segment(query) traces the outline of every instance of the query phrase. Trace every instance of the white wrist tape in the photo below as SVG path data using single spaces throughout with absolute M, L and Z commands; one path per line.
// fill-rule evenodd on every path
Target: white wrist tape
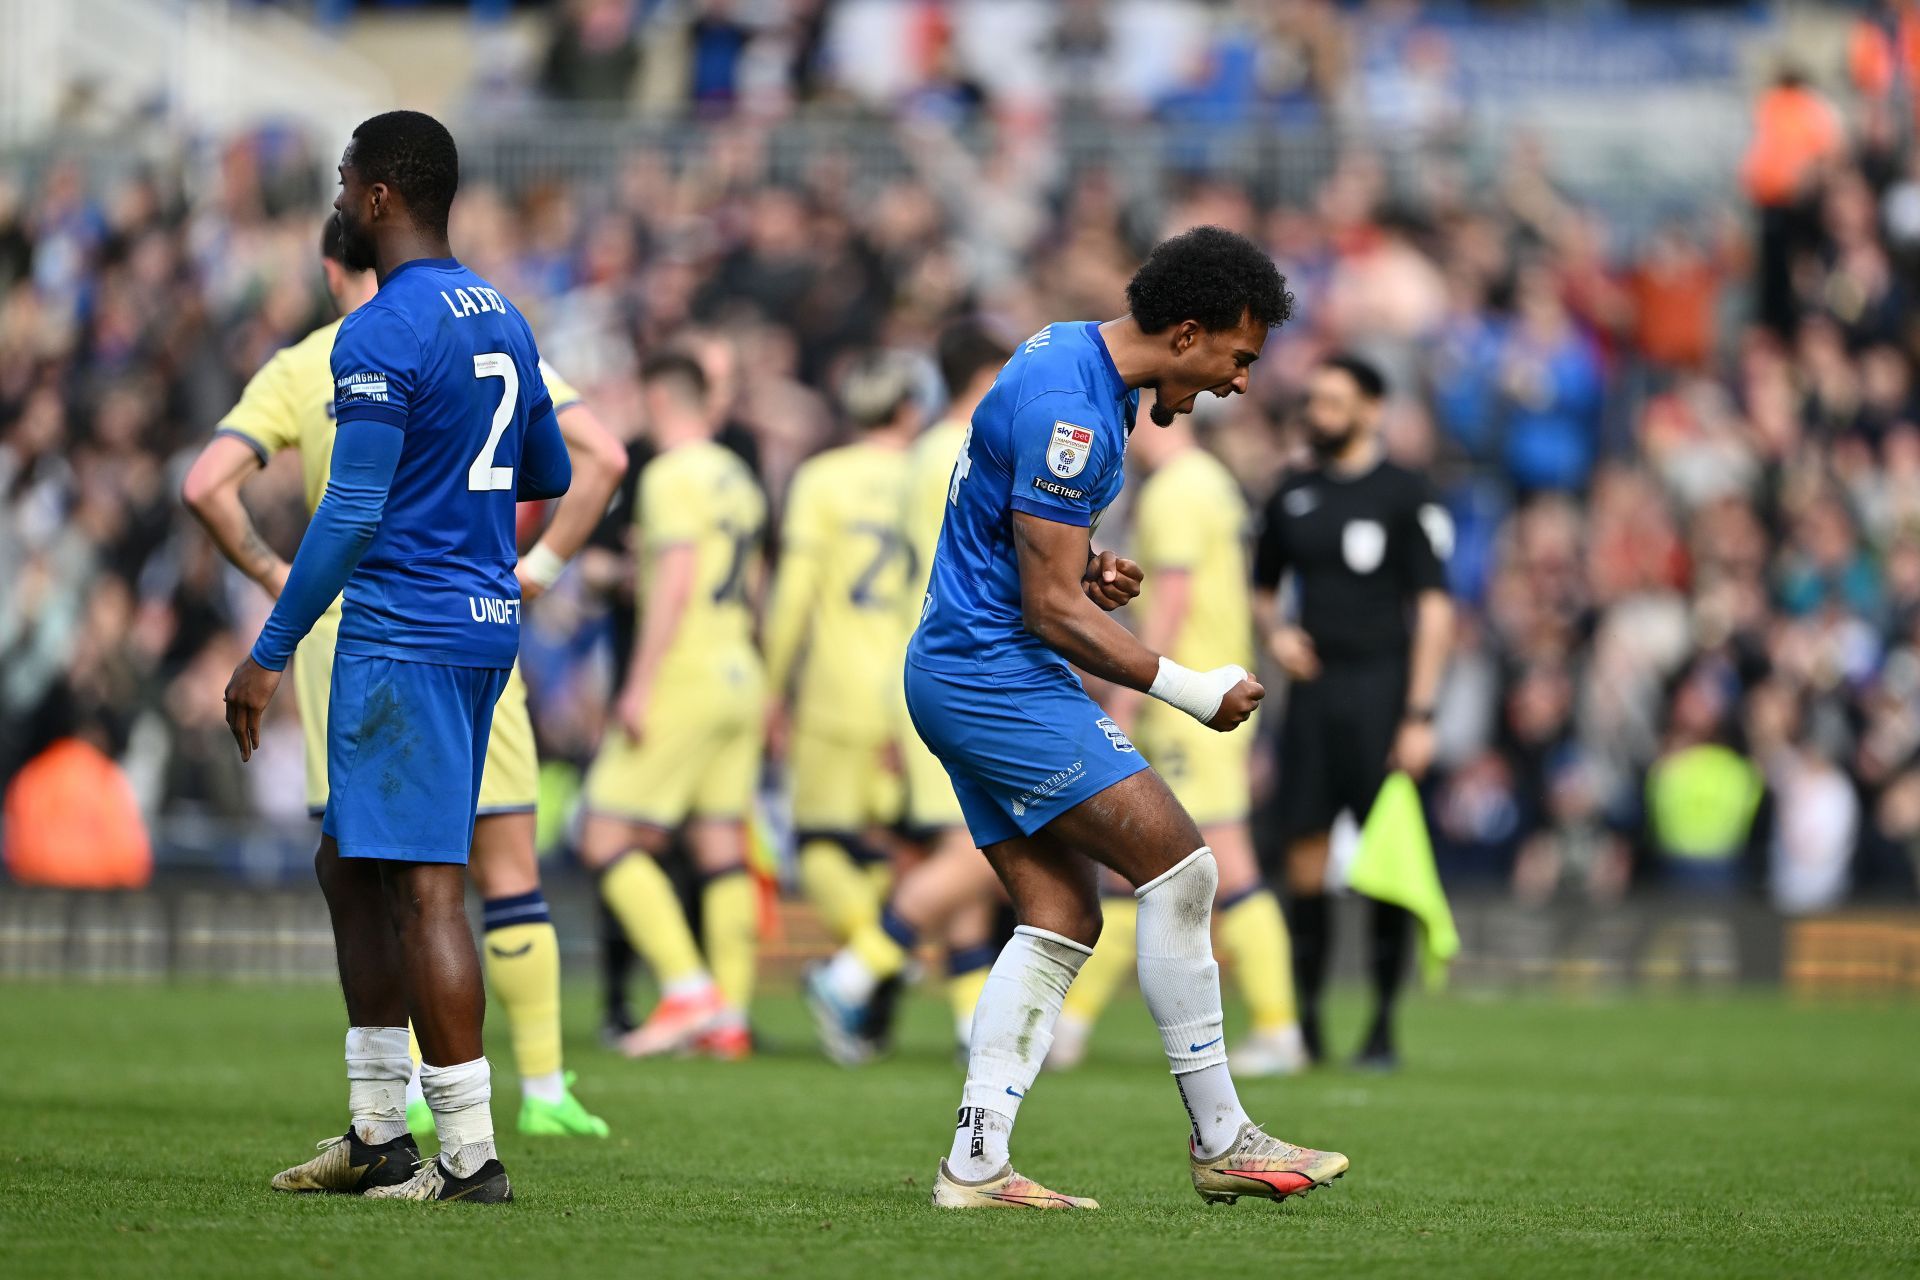
M 540 541 L 521 559 L 521 568 L 527 577 L 537 583 L 543 590 L 551 587 L 565 568 L 567 562 L 544 543 Z
M 1235 663 L 1203 672 L 1193 671 L 1162 655 L 1154 682 L 1148 691 L 1150 695 L 1187 713 L 1204 724 L 1217 714 L 1225 694 L 1248 676 L 1247 670 Z

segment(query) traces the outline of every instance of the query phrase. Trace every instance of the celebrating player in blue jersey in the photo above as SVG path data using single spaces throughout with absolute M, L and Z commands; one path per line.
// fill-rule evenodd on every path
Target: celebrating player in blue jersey
M 1292 300 L 1270 258 L 1249 241 L 1221 228 L 1200 227 L 1159 245 L 1128 286 L 1129 315 L 1103 323 L 1055 323 L 1027 340 L 976 411 L 955 468 L 922 620 L 910 646 L 904 680 L 914 726 L 950 772 L 969 827 L 1013 899 L 1021 923 L 993 968 L 978 1005 L 952 1153 L 939 1167 L 932 1200 L 941 1207 L 1096 1208 L 1096 1201 L 1054 1193 L 1013 1171 L 1007 1151 L 1015 1114 L 1046 1056 L 1065 992 L 1096 941 L 1101 925 L 1097 864 L 1112 868 L 1137 888 L 1139 981 L 1191 1119 L 1190 1166 L 1195 1187 L 1207 1201 L 1287 1197 L 1342 1175 L 1348 1158 L 1280 1142 L 1252 1124 L 1241 1107 L 1226 1065 L 1218 977 L 1208 934 L 1218 873 L 1195 824 L 1126 736 L 1088 697 L 1069 665 L 1164 700 L 1221 732 L 1248 719 L 1264 692 L 1239 665 L 1194 672 L 1152 652 L 1108 614 L 1139 591 L 1138 566 L 1090 548 L 1091 529 L 1122 487 L 1124 455 L 1142 387 L 1154 390 L 1153 421 L 1167 426 L 1206 390 L 1222 397 L 1243 391 L 1271 328 L 1288 319 Z
M 465 872 L 492 713 L 517 654 L 520 605 L 514 533 L 516 503 L 565 493 L 571 472 L 529 327 L 511 303 L 452 257 L 446 231 L 459 168 L 453 137 L 431 116 L 401 110 L 363 121 L 343 154 L 336 207 L 348 267 L 376 270 L 379 292 L 344 321 L 331 352 L 337 430 L 328 485 L 267 624 L 226 688 L 227 718 L 245 760 L 259 747 L 259 722 L 297 643 L 345 587 L 329 714 L 327 805 L 315 867 L 329 906 L 349 1021 L 346 1048 L 352 1126 L 314 1158 L 274 1178 L 277 1190 L 361 1193 L 380 1198 L 506 1202 L 512 1193 L 492 1140 L 489 1069 L 480 1041 L 485 992 L 464 905 Z M 422 1047 L 421 1082 L 442 1143 L 439 1158 L 423 1165 L 405 1120 L 409 1015 Z

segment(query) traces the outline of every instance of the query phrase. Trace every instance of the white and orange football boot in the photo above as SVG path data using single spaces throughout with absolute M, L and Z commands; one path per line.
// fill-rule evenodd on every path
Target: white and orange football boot
M 1230 1148 L 1217 1158 L 1203 1160 L 1190 1146 L 1191 1176 L 1196 1191 L 1208 1203 L 1233 1203 L 1243 1196 L 1279 1201 L 1329 1184 L 1346 1173 L 1350 1164 L 1347 1155 L 1298 1147 L 1267 1134 L 1251 1121 L 1243 1125 Z
M 626 1034 L 619 1042 L 620 1051 L 630 1058 L 641 1058 L 688 1051 L 704 1036 L 713 1030 L 724 1020 L 727 1010 L 716 986 L 709 984 L 697 992 L 663 997 L 650 1013 L 642 1026 Z
M 1099 1208 L 1097 1200 L 1057 1193 L 1013 1171 L 1010 1164 L 1003 1166 L 996 1175 L 978 1183 L 965 1182 L 953 1176 L 944 1157 L 940 1163 L 932 1197 L 934 1207 L 954 1209 L 1002 1209 L 1091 1210 Z
M 691 1048 L 695 1054 L 720 1061 L 741 1061 L 751 1057 L 753 1050 L 753 1037 L 745 1022 L 730 1018 L 722 1021 L 692 1041 Z

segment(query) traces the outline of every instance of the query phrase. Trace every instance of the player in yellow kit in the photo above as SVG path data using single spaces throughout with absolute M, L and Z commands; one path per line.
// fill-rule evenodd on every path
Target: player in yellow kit
M 839 1001 L 870 1007 L 867 1034 L 856 1042 L 840 1035 L 832 1019 L 817 1019 L 825 1047 L 834 1059 L 849 1065 L 867 1060 L 885 1037 L 885 1010 L 872 997 L 904 971 L 922 932 L 943 926 L 947 944 L 948 990 L 959 1044 L 966 1045 L 974 1006 L 996 954 L 991 935 L 1001 892 L 994 873 L 969 836 L 948 775 L 908 721 L 901 678 L 905 646 L 919 618 L 954 468 L 971 414 L 1012 352 L 976 322 L 960 321 L 941 335 L 937 355 L 951 402 L 943 419 L 921 433 L 910 448 L 900 524 L 903 543 L 910 550 L 913 574 L 902 596 L 893 658 L 887 669 L 893 732 L 906 785 L 905 830 L 928 855 L 902 875 L 878 911 L 847 932 L 843 949 L 808 981 L 831 984 Z
M 469 870 L 483 901 L 487 985 L 502 1000 L 524 1089 L 518 1127 L 525 1133 L 606 1135 L 607 1128 L 572 1096 L 561 1059 L 559 948 L 541 891 L 534 840 L 537 761 L 525 686 L 516 667 L 497 705 L 485 762 Z M 182 487 L 187 503 L 234 565 L 277 598 L 290 566 L 260 539 L 241 500 L 241 486 L 279 450 L 299 451 L 308 512 L 317 507 L 326 487 L 334 441 L 334 385 L 330 361 L 338 320 L 277 353 L 258 371 L 194 463 Z M 522 598 L 530 602 L 551 584 L 603 512 L 624 467 L 624 453 L 565 382 L 543 364 L 543 371 L 574 466 L 574 484 L 542 538 L 519 562 Z M 327 806 L 327 714 L 341 603 L 336 599 L 295 652 L 294 679 L 306 744 L 306 799 L 310 813 L 319 816 Z M 322 263 L 329 290 L 343 317 L 374 296 L 374 272 L 354 272 L 343 265 L 338 224 L 330 218 L 322 238 Z M 431 1126 L 431 1114 L 415 1094 L 408 1118 L 417 1130 Z
M 1217 912 L 1221 952 L 1229 958 L 1252 1020 L 1252 1031 L 1230 1056 L 1235 1076 L 1291 1074 L 1306 1066 L 1295 1010 L 1287 934 L 1278 902 L 1259 874 L 1249 828 L 1249 758 L 1253 734 L 1219 734 L 1164 703 L 1121 688 L 1109 709 L 1198 824 L 1218 864 Z M 1134 434 L 1132 456 L 1151 473 L 1139 489 L 1134 522 L 1134 557 L 1146 575 L 1135 609 L 1143 643 L 1182 664 L 1255 666 L 1255 640 L 1245 539 L 1249 514 L 1236 479 L 1220 461 L 1196 442 L 1190 419 L 1178 417 L 1170 427 Z M 1047 1065 L 1070 1068 L 1082 1058 L 1093 1024 L 1134 965 L 1136 902 L 1129 890 L 1104 903 L 1105 926 L 1094 952 L 1068 991 Z
M 581 859 L 599 874 L 601 894 L 636 951 L 649 963 L 664 993 L 645 1023 L 620 1041 L 629 1056 L 645 1056 L 691 1048 L 722 1058 L 744 1057 L 752 1048 L 747 1021 L 757 953 L 758 894 L 747 864 L 746 821 L 758 782 L 765 695 L 764 672 L 753 639 L 752 599 L 758 584 L 766 505 L 756 479 L 736 455 L 714 442 L 706 376 L 695 359 L 671 351 L 648 357 L 639 377 L 647 425 L 659 453 L 641 474 L 636 505 L 637 598 L 641 615 L 627 678 L 584 786 L 586 814 L 581 837 Z M 704 958 L 669 879 L 655 861 L 684 822 L 701 878 Z
M 900 530 L 910 448 L 921 424 L 912 366 L 901 356 L 872 356 L 851 370 L 842 388 L 843 407 L 861 434 L 853 443 L 817 454 L 797 469 L 789 489 L 779 565 L 764 630 L 770 694 L 768 751 L 787 760 L 801 886 L 839 942 L 878 920 L 888 856 L 880 834 L 899 820 L 902 798 L 892 719 L 905 641 L 897 620 L 915 575 L 911 552 Z

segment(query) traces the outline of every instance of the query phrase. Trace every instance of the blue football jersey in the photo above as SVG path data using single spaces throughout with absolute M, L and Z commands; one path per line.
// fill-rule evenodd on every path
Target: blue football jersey
M 405 262 L 386 277 L 374 298 L 346 318 L 331 350 L 336 419 L 343 430 L 359 419 L 401 427 L 405 439 L 378 530 L 345 588 L 338 652 L 473 667 L 509 668 L 517 653 L 521 598 L 515 574 L 516 475 L 528 426 L 552 411 L 531 329 L 511 303 L 453 258 Z
M 927 670 L 957 674 L 1003 672 L 1067 663 L 1024 628 L 1012 515 L 1016 510 L 1063 523 L 1091 526 L 1123 487 L 1125 444 L 1137 411 L 1138 394 L 1125 387 L 1095 323 L 1054 323 L 1027 340 L 1004 368 L 974 414 L 956 463 L 922 617 L 909 648 L 909 660 Z

